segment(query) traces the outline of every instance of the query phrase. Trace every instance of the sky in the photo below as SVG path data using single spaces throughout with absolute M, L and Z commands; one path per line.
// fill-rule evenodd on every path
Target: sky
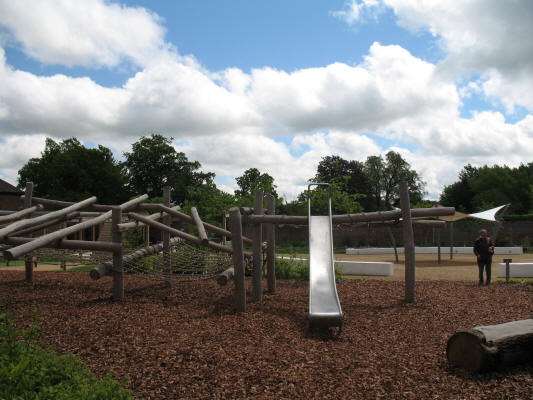
M 88 0 L 0 0 L 0 178 L 16 184 L 18 170 L 32 157 L 40 157 L 47 136 L 57 141 L 75 136 L 89 148 L 100 144 L 110 148 L 119 161 L 140 137 L 156 133 L 172 138 L 174 147 L 202 165 L 201 170 L 215 173 L 217 186 L 231 193 L 237 187 L 235 179 L 250 167 L 273 176 L 278 194 L 290 201 L 303 191 L 323 157 L 330 155 L 364 162 L 369 155 L 385 155 L 390 149 L 401 154 L 426 182 L 426 199 L 437 199 L 445 186 L 455 182 L 463 166 L 504 165 L 515 167 L 533 160 L 533 0 L 181 0 L 138 0 L 120 1 Z

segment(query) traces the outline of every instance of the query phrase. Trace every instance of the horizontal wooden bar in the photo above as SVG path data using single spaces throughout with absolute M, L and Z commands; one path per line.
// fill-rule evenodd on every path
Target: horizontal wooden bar
M 61 217 L 95 202 L 97 197 L 92 197 L 77 203 L 71 205 L 63 209 L 52 212 L 48 214 L 33 218 L 17 221 L 1 229 L 0 230 L 0 241 L 2 241 L 5 237 L 13 232 L 20 230 L 27 227 L 38 225 L 51 220 Z
M 4 252 L 8 259 L 16 258 L 22 255 L 42 247 L 46 246 L 50 243 L 63 238 L 69 235 L 99 224 L 112 217 L 112 211 L 107 211 L 107 212 L 93 219 L 81 222 L 77 224 L 39 237 L 32 241 L 10 249 Z M 115 207 L 125 210 L 132 207 L 148 198 L 146 194 Z
M 110 242 L 85 241 L 77 240 L 72 240 L 60 239 L 50 243 L 46 246 L 42 247 L 78 250 L 108 251 L 111 252 L 120 249 L 121 245 L 116 243 Z M 35 240 L 35 238 L 16 237 L 8 237 L 5 241 L 6 243 L 16 245 L 23 244 L 31 242 Z
M 35 212 L 43 209 L 43 207 L 40 203 L 32 207 L 15 212 L 11 212 L 10 214 L 2 215 L 0 215 L 0 224 L 10 223 L 17 220 L 21 219 Z
M 135 229 L 138 227 L 147 225 L 145 223 L 136 220 L 136 221 L 119 224 L 117 226 L 118 231 L 120 232 L 124 232 Z M 170 215 L 165 212 L 159 211 L 159 212 L 152 214 L 146 217 L 153 220 L 157 220 L 167 215 Z M 177 211 L 180 207 L 179 206 L 175 206 L 170 209 L 172 209 Z M 156 209 L 159 210 L 159 204 L 153 204 L 153 205 L 157 206 Z

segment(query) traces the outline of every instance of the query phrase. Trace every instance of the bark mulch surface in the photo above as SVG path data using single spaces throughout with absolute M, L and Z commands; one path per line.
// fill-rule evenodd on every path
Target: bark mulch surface
M 111 278 L 93 282 L 85 272 L 35 272 L 35 282 L 33 287 L 23 281 L 25 272 L 0 270 L 0 297 L 8 314 L 28 323 L 34 309 L 41 318 L 44 342 L 62 353 L 74 353 L 80 356 L 99 377 L 112 371 L 118 379 L 126 378 L 137 399 L 211 399 L 240 398 L 297 399 L 529 399 L 533 394 L 533 364 L 527 364 L 500 372 L 473 374 L 448 366 L 445 354 L 447 340 L 457 330 L 533 317 L 533 286 L 497 282 L 488 287 L 479 287 L 468 281 L 419 281 L 416 285 L 416 304 L 404 304 L 404 282 L 367 280 L 343 282 L 337 285 L 346 323 L 340 335 L 309 330 L 307 322 L 308 282 L 278 280 L 279 290 L 275 295 L 265 294 L 263 303 L 248 303 L 248 313 L 238 315 L 233 312 L 233 284 L 221 288 L 213 281 L 183 283 L 168 289 L 162 284 L 131 276 L 126 277 L 126 300 L 120 304 L 110 301 Z

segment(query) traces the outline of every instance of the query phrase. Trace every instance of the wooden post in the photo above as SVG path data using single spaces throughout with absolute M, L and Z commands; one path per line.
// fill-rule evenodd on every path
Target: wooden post
M 242 234 L 241 215 L 238 207 L 234 207 L 229 210 L 232 237 L 231 242 L 233 250 L 233 255 L 235 288 L 235 303 L 237 313 L 246 312 L 246 298 L 245 275 L 244 259 Z
M 150 244 L 150 227 L 151 226 L 147 225 L 145 227 L 145 245 L 147 248 Z
M 453 253 L 454 237 L 454 222 L 450 222 L 449 224 L 450 228 L 450 258 L 452 261 L 453 257 Z
M 225 210 L 222 215 L 222 221 L 223 229 L 226 230 L 227 230 L 227 216 Z M 222 244 L 226 245 L 227 240 L 227 236 L 228 235 L 224 234 L 222 236 Z
M 33 270 L 32 255 L 33 254 L 29 253 L 25 255 L 25 277 L 27 282 L 33 283 Z M 24 207 L 25 209 L 30 208 L 32 203 L 33 187 L 33 182 L 27 182 L 25 190 Z
M 436 236 L 438 251 L 438 263 L 440 266 L 441 262 L 441 246 L 440 233 L 440 229 L 436 228 L 433 229 L 436 229 Z
M 397 248 L 395 240 L 391 227 L 387 227 L 387 231 L 388 231 L 392 246 L 393 246 L 395 255 L 395 259 L 398 264 L 399 260 Z
M 275 293 L 277 288 L 276 287 L 275 262 L 275 224 L 268 224 L 266 229 L 267 241 L 267 277 L 268 291 L 271 293 Z M 275 214 L 275 197 L 271 194 L 267 194 L 266 197 L 267 208 L 267 212 L 270 216 Z
M 91 239 L 92 241 L 96 241 L 96 226 L 92 226 L 91 229 Z
M 262 263 L 262 224 L 258 223 L 253 226 L 253 247 L 252 245 L 253 253 L 253 301 L 258 302 L 262 301 L 262 280 L 263 276 Z M 254 206 L 254 215 L 263 215 L 263 199 L 264 195 L 262 191 L 258 191 L 255 193 Z
M 402 224 L 405 259 L 405 301 L 409 303 L 415 303 L 415 257 L 414 240 L 409 199 L 408 184 L 403 180 L 400 184 L 400 200 L 402 216 L 403 220 Z
M 510 276 L 510 263 L 512 263 L 512 259 L 503 259 L 503 261 L 506 265 L 506 282 L 509 282 Z
M 167 273 L 167 284 L 169 287 L 173 284 L 171 283 L 172 277 L 172 268 L 170 260 L 170 233 L 167 231 L 162 231 L 163 253 L 164 269 Z M 171 198 L 170 197 L 170 187 L 166 185 L 163 189 L 163 201 L 165 206 L 170 207 Z M 171 217 L 168 215 L 163 218 L 164 224 L 170 227 L 171 223 Z
M 198 231 L 198 235 L 204 243 L 207 243 L 209 240 L 207 236 L 205 228 L 203 223 L 196 208 L 197 207 L 191 207 L 191 215 L 194 221 Z
M 124 298 L 124 276 L 122 256 L 122 246 L 113 252 L 113 294 L 112 296 L 114 301 L 122 301 Z M 112 240 L 114 243 L 122 245 L 122 234 L 118 229 L 117 225 L 121 223 L 122 215 L 122 209 L 118 206 L 112 209 L 112 223 L 113 227 L 112 232 Z

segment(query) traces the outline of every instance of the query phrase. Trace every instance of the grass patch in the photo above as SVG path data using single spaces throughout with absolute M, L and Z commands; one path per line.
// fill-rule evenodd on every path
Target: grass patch
M 9 263 L 9 265 L 6 265 L 6 261 L 4 258 L 0 258 L 0 268 L 8 267 L 23 266 L 25 265 L 25 261 L 23 260 L 11 260 Z
M 513 278 L 509 278 L 509 281 L 502 280 L 503 283 L 512 284 L 531 285 L 533 285 L 533 279 L 525 279 Z
M 52 349 L 42 348 L 40 340 L 41 330 L 35 322 L 30 329 L 16 329 L 16 322 L 9 319 L 5 313 L 0 313 L 0 399 L 49 399 L 112 400 L 133 399 L 131 392 L 123 387 L 123 384 L 113 379 L 112 373 L 102 379 L 97 379 L 82 361 L 76 355 L 58 355 Z
M 275 262 L 276 278 L 281 279 L 309 280 L 309 262 L 291 259 L 281 259 L 277 258 Z M 335 276 L 336 280 L 343 280 L 342 271 L 340 267 L 335 263 Z

